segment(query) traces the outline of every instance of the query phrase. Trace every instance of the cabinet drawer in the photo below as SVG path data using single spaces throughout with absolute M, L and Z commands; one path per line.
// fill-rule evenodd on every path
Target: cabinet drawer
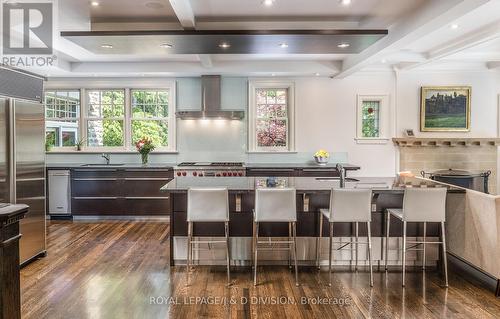
M 160 188 L 173 179 L 165 177 L 152 178 L 153 177 L 131 177 L 125 178 L 123 183 L 122 188 L 124 196 L 147 197 L 165 197 L 168 195 L 164 192 L 160 192 Z
M 76 168 L 72 169 L 72 178 L 118 178 L 119 174 L 119 173 L 118 169 L 111 168 L 99 169 L 94 168 L 90 169 L 80 168 Z
M 99 198 L 95 197 L 72 197 L 72 214 L 75 215 L 125 215 L 125 214 L 120 203 L 122 200 L 112 197 L 103 197 Z
M 292 168 L 288 169 L 266 168 L 260 168 L 258 169 L 247 169 L 246 175 L 248 176 L 259 177 L 277 177 L 281 176 L 288 177 L 293 177 L 298 175 L 298 171 L 297 170 Z
M 338 171 L 337 170 L 332 168 L 333 169 L 304 169 L 300 170 L 300 176 L 305 177 L 338 177 L 339 175 Z
M 81 197 L 100 197 L 119 196 L 120 188 L 120 184 L 117 178 L 105 178 L 99 177 L 101 178 L 74 178 L 72 181 L 72 196 Z
M 126 178 L 173 178 L 173 170 L 170 168 L 159 168 L 155 169 L 137 168 L 126 168 L 123 172 L 123 177 Z
M 146 197 L 141 198 L 135 197 L 125 197 L 124 202 L 124 210 L 126 215 L 136 215 L 140 216 L 155 215 L 163 215 L 167 216 L 170 215 L 171 208 L 170 207 L 170 201 L 169 197 L 156 197 L 158 198 Z

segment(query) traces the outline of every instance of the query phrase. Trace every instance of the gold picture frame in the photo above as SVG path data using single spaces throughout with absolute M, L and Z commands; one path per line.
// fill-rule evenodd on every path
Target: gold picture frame
M 471 86 L 423 86 L 421 90 L 420 123 L 420 130 L 423 132 L 466 132 L 470 131 L 471 112 Z

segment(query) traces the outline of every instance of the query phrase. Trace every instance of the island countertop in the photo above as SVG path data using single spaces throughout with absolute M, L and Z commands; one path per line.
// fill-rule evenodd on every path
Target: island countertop
M 337 163 L 333 163 L 333 162 L 320 165 L 312 161 L 307 162 L 295 163 L 265 163 L 247 162 L 244 166 L 249 169 L 275 168 L 292 168 L 313 169 L 336 168 Z M 360 166 L 347 163 L 339 163 L 347 170 L 359 170 Z
M 164 192 L 185 192 L 190 188 L 194 187 L 221 188 L 228 188 L 229 191 L 236 192 L 246 192 L 253 191 L 266 183 L 267 177 L 183 177 L 181 178 L 175 178 L 160 189 Z M 398 179 L 394 177 L 359 177 L 355 178 L 346 178 L 345 188 L 370 189 L 380 192 L 387 191 L 396 191 L 403 192 L 405 187 L 410 183 L 415 186 L 424 184 L 430 186 L 446 187 L 445 185 L 426 179 L 416 178 L 412 181 L 408 181 L 402 182 Z M 286 177 L 282 178 L 278 177 L 277 180 L 285 180 L 285 187 L 293 187 L 299 192 L 316 192 L 329 191 L 333 188 L 340 188 L 339 178 L 332 177 Z

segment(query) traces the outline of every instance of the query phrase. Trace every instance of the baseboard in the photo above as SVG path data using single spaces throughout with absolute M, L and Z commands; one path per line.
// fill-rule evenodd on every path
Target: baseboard
M 486 273 L 468 262 L 457 256 L 451 253 L 448 253 L 448 261 L 450 268 L 455 272 L 465 275 L 464 278 L 468 280 L 476 283 L 490 290 L 494 293 L 499 297 L 500 293 L 500 279 L 496 278 L 490 274 Z

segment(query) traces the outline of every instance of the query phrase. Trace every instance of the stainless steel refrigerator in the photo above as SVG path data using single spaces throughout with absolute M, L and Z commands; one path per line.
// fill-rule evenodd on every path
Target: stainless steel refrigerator
M 44 107 L 42 103 L 43 85 L 43 78 L 23 72 L 6 68 L 0 66 L 0 202 L 24 204 L 29 206 L 28 215 L 20 222 L 20 232 L 22 236 L 20 242 L 20 262 L 24 264 L 37 257 L 45 255 L 46 251 L 45 192 L 45 142 Z

